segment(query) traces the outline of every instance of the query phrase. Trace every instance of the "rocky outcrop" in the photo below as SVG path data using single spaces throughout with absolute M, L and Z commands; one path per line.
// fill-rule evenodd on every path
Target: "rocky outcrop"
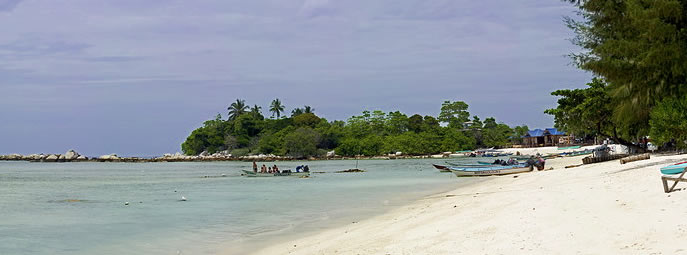
M 115 154 L 110 154 L 108 155 L 103 155 L 99 157 L 98 156 L 98 161 L 116 161 L 122 159 Z
M 80 155 L 80 154 L 73 150 L 69 150 L 64 154 L 65 160 L 69 160 L 69 161 L 77 159 Z
M 46 162 L 57 162 L 59 158 L 59 156 L 54 154 L 51 154 L 47 156 L 44 160 Z

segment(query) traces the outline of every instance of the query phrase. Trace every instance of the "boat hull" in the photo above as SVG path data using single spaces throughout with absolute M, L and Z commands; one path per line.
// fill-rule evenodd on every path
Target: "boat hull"
M 451 172 L 451 170 L 446 166 L 439 165 L 433 164 L 433 166 L 441 172 Z
M 251 177 L 300 177 L 309 176 L 311 172 L 296 172 L 276 173 L 256 173 L 252 171 L 242 170 L 243 172 L 242 176 Z
M 666 174 L 670 175 L 675 174 L 679 174 L 687 167 L 687 163 L 680 163 L 682 164 L 671 165 L 664 167 L 661 168 L 660 171 L 662 174 Z
M 458 177 L 480 176 L 503 175 L 521 173 L 533 171 L 528 167 L 519 167 L 517 168 L 491 169 L 485 169 L 481 170 L 481 169 L 457 170 L 451 169 L 451 172 L 455 174 Z

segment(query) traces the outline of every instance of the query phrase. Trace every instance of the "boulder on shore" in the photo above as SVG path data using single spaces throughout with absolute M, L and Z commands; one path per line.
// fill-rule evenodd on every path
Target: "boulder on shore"
M 101 160 L 116 160 L 121 159 L 115 154 L 111 154 L 109 155 L 103 155 L 98 158 Z
M 44 161 L 49 162 L 56 162 L 59 158 L 59 156 L 54 154 L 51 154 L 46 157 L 45 157 Z
M 73 150 L 68 150 L 64 155 L 64 156 L 66 160 L 73 160 L 77 159 L 80 155 L 80 154 Z

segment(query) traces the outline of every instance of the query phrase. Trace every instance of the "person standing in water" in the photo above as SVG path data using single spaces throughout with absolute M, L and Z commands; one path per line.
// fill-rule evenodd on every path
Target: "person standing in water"
M 253 170 L 256 174 L 257 173 L 258 167 L 255 161 L 253 161 Z

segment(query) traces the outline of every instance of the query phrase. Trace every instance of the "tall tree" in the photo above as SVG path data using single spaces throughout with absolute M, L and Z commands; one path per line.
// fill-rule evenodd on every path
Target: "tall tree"
M 313 108 L 310 106 L 306 105 L 305 107 L 304 105 L 303 112 L 304 113 L 314 113 L 314 108 Z
M 256 104 L 250 109 L 251 115 L 252 113 L 253 118 L 263 120 L 261 119 L 265 119 L 264 118 L 261 112 L 262 107 L 261 107 Z
M 304 110 L 301 108 L 294 108 L 291 113 L 291 116 L 294 117 L 304 113 Z
M 239 116 L 247 112 L 248 106 L 245 105 L 245 100 L 237 99 L 236 102 L 232 103 L 228 108 L 229 114 L 229 119 L 232 120 L 236 119 Z
M 601 78 L 594 78 L 587 88 L 570 90 L 558 90 L 550 93 L 555 96 L 559 96 L 557 108 L 552 109 L 548 109 L 544 112 L 554 116 L 555 125 L 557 128 L 579 136 L 583 135 L 608 137 L 618 143 L 637 148 L 637 147 L 619 135 L 619 126 L 613 117 L 612 100 L 607 92 L 608 86 Z
M 274 113 L 273 114 L 272 116 L 276 115 L 279 119 L 281 115 L 282 114 L 280 113 L 284 111 L 284 107 L 279 99 L 277 98 L 272 101 L 270 107 L 270 112 Z
M 618 132 L 628 140 L 648 134 L 651 108 L 664 98 L 681 98 L 687 93 L 687 52 L 687 3 L 683 0 L 625 0 L 621 1 L 595 0 L 576 1 L 566 0 L 576 5 L 583 20 L 566 19 L 568 26 L 577 34 L 572 42 L 585 50 L 571 55 L 579 67 L 605 79 L 609 83 L 608 92 L 613 102 L 613 121 L 618 124 Z
M 470 114 L 467 110 L 468 106 L 465 102 L 461 101 L 452 102 L 450 101 L 445 101 L 442 105 L 440 114 L 438 120 L 445 123 L 448 123 L 449 127 L 462 129 L 465 122 L 469 121 Z

